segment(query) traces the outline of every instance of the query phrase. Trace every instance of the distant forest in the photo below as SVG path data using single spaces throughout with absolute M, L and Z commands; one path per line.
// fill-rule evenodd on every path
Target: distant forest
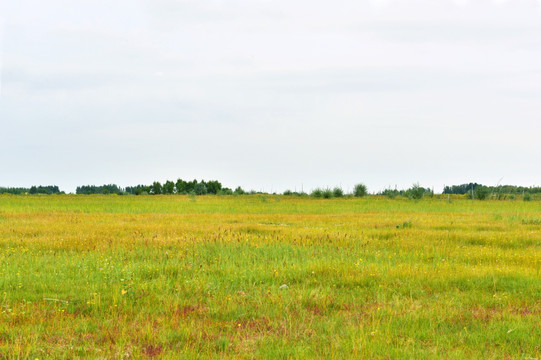
M 53 185 L 49 186 L 33 186 L 29 188 L 16 187 L 12 188 L 0 187 L 0 194 L 6 193 L 9 194 L 46 194 L 50 195 L 51 194 L 59 194 L 64 193 L 60 191 L 58 186 Z
M 535 193 L 541 193 L 541 187 L 527 187 L 508 185 L 489 186 L 485 186 L 481 184 L 475 183 L 471 183 L 467 184 L 449 186 L 445 186 L 444 189 L 443 194 L 466 194 L 469 192 L 474 191 L 479 187 L 486 187 L 493 193 L 503 193 L 512 194 L 510 193 L 520 194 L 524 192 Z
M 200 195 L 210 194 L 215 195 L 237 195 L 263 193 L 254 191 L 247 192 L 239 186 L 233 190 L 223 186 L 218 180 L 202 181 L 195 180 L 189 181 L 179 179 L 175 181 L 169 180 L 162 184 L 156 181 L 149 185 L 142 185 L 130 186 L 123 188 L 115 184 L 101 185 L 84 185 L 76 187 L 76 193 L 85 195 L 98 194 L 136 195 L 158 195 L 162 194 L 169 195 L 175 194 Z M 541 187 L 528 187 L 509 185 L 487 186 L 476 183 L 446 186 L 441 194 L 456 195 L 462 195 L 479 200 L 492 199 L 514 199 L 519 196 L 526 200 L 531 199 L 531 195 L 541 195 Z M 281 194 L 288 196 L 312 196 L 318 198 L 329 198 L 347 196 L 364 196 L 368 194 L 366 186 L 362 184 L 357 184 L 352 193 L 345 193 L 340 187 L 322 189 L 318 187 L 309 194 L 302 192 L 294 192 L 287 190 Z M 434 196 L 434 190 L 415 184 L 408 189 L 386 189 L 375 194 L 392 198 L 400 196 L 415 199 L 419 199 L 426 196 Z M 17 195 L 34 194 L 65 194 L 55 185 L 47 186 L 33 186 L 29 188 L 19 187 L 0 187 L 0 194 L 13 194 Z
M 124 194 L 134 195 L 187 194 L 204 195 L 208 194 L 221 195 L 244 194 L 244 190 L 239 186 L 234 190 L 223 186 L 220 182 L 215 180 L 207 181 L 202 180 L 200 181 L 195 180 L 189 181 L 179 179 L 175 181 L 167 181 L 162 184 L 157 181 L 150 185 L 144 185 L 130 186 L 122 188 L 114 184 L 98 186 L 90 185 L 80 186 L 76 188 L 76 194 L 111 194 L 126 195 Z
M 513 198 L 518 195 L 528 198 L 529 195 L 536 194 L 541 194 L 541 187 L 528 187 L 509 185 L 486 186 L 478 183 L 470 183 L 468 184 L 445 186 L 442 194 L 454 194 L 467 195 L 471 197 L 483 199 L 488 198 L 502 199 Z

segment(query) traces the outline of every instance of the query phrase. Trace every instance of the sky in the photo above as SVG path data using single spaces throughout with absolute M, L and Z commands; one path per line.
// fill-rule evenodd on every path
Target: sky
M 273 192 L 340 186 L 347 191 L 362 181 L 372 193 L 390 187 L 406 188 L 416 183 L 440 193 L 445 185 L 475 182 L 486 184 L 541 185 L 541 0 L 338 0 L 333 2 L 320 0 L 107 0 L 17 0 L 0 0 L 0 186 L 58 185 L 63 191 L 74 192 L 77 185 L 114 183 L 125 186 L 177 179 L 218 179 L 226 186 Z

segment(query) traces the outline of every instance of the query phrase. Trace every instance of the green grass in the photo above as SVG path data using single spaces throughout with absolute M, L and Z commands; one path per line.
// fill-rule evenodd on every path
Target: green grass
M 142 197 L 92 196 L 0 196 L 0 358 L 60 359 L 85 358 L 307 358 L 524 359 L 541 357 L 541 223 L 541 206 L 538 202 L 429 199 L 418 201 L 377 198 L 332 200 L 258 195 L 231 197 L 146 196 Z

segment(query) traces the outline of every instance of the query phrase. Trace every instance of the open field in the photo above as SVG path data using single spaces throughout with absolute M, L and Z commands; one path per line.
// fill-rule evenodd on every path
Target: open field
M 378 198 L 321 200 L 275 196 L 252 195 L 235 197 L 139 196 L 0 196 L 0 359 L 145 358 L 319 358 L 514 359 L 541 358 L 541 206 L 540 202 L 428 199 L 417 201 Z

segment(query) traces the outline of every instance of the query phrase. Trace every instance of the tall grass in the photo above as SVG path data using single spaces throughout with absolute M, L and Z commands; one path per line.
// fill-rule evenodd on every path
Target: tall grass
M 427 199 L 418 202 L 380 197 L 322 200 L 306 197 L 252 195 L 232 197 L 145 196 L 141 197 L 90 196 L 40 197 L 0 196 L 0 354 L 6 358 L 273 358 L 448 358 L 540 358 L 541 317 L 541 208 L 538 202 L 474 202 L 465 200 Z

